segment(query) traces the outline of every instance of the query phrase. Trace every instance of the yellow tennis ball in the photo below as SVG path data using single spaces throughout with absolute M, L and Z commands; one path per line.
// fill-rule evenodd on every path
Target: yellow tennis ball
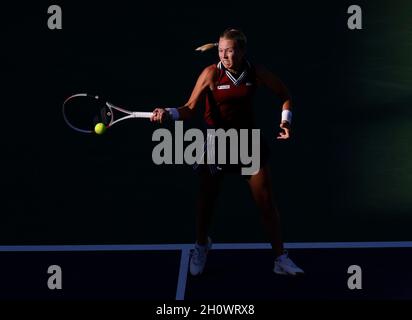
M 100 134 L 99 135 L 103 134 L 106 130 L 106 126 L 102 123 L 97 123 L 95 126 L 94 131 L 95 129 L 96 134 Z

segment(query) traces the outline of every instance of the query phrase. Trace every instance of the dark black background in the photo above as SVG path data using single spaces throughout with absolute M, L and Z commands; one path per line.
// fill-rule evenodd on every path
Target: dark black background
M 276 195 L 281 210 L 285 241 L 342 241 L 409 240 L 411 175 L 409 157 L 411 83 L 410 44 L 410 20 L 407 2 L 357 1 L 363 10 L 363 30 L 351 31 L 347 27 L 349 1 L 259 1 L 247 2 L 236 1 L 150 2 L 114 1 L 104 2 L 32 2 L 2 6 L 1 43 L 2 102 L 2 209 L 0 228 L 1 244 L 78 243 L 177 243 L 193 241 L 194 203 L 197 189 L 196 176 L 188 166 L 156 166 L 151 159 L 153 130 L 160 127 L 142 119 L 125 122 L 101 136 L 85 136 L 72 131 L 63 123 L 60 106 L 66 96 L 79 92 L 97 93 L 115 104 L 141 111 L 149 111 L 158 106 L 180 106 L 187 101 L 197 77 L 204 67 L 217 61 L 217 52 L 198 53 L 193 50 L 204 43 L 216 41 L 220 32 L 229 27 L 241 28 L 248 37 L 249 58 L 254 62 L 263 63 L 283 80 L 294 97 L 294 136 L 290 142 L 275 141 L 280 114 L 280 100 L 267 90 L 261 90 L 256 99 L 256 118 L 264 134 L 272 139 L 272 173 Z M 218 242 L 261 242 L 265 240 L 257 213 L 242 177 L 226 179 L 216 214 L 213 234 Z M 63 14 L 63 30 L 47 29 L 47 7 L 52 4 L 60 4 Z M 184 125 L 197 127 L 199 118 Z

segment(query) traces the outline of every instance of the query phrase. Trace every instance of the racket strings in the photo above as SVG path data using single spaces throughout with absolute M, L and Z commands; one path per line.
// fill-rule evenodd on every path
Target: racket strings
M 101 100 L 93 96 L 86 95 L 80 94 L 82 95 L 76 95 L 65 101 L 63 108 L 64 120 L 68 123 L 70 127 L 77 131 L 89 133 L 94 131 L 94 126 L 98 123 L 103 123 L 107 126 L 110 122 L 112 118 L 111 111 Z
M 101 108 L 99 111 L 93 119 L 93 125 L 95 125 L 98 123 L 102 123 L 107 126 L 108 125 L 110 124 L 112 117 L 112 110 L 105 106 L 106 107 Z

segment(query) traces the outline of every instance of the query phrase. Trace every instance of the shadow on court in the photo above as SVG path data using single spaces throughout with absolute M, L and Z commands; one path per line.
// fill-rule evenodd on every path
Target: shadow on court
M 306 271 L 304 275 L 294 277 L 277 275 L 273 273 L 273 260 L 269 250 L 241 250 L 235 251 L 223 250 L 211 252 L 206 270 L 202 277 L 189 277 L 186 292 L 186 300 L 221 299 L 249 300 L 297 299 L 301 300 L 314 299 L 412 299 L 412 277 L 411 273 L 412 261 L 408 256 L 412 253 L 412 249 L 389 248 L 383 249 L 309 249 L 293 250 L 291 254 L 294 261 Z M 353 274 L 348 274 L 349 265 L 357 265 L 361 267 L 362 273 L 362 290 L 352 290 L 348 288 L 348 279 Z
M 177 290 L 184 290 L 180 293 L 187 301 L 219 301 L 236 300 L 240 301 L 281 300 L 335 300 L 339 299 L 359 300 L 379 300 L 412 299 L 412 248 L 367 248 L 339 249 L 294 249 L 289 251 L 294 261 L 306 271 L 305 275 L 295 277 L 275 275 L 273 271 L 273 260 L 270 250 L 211 250 L 204 274 L 199 277 L 193 277 L 181 272 L 181 258 L 188 252 L 183 250 L 155 251 L 83 251 L 1 252 L 0 300 L 121 300 L 174 301 L 177 295 Z M 362 289 L 349 290 L 348 285 L 348 268 L 352 265 L 359 265 L 362 271 Z M 61 269 L 62 289 L 49 290 L 48 283 L 50 275 L 47 269 L 52 265 L 58 265 Z

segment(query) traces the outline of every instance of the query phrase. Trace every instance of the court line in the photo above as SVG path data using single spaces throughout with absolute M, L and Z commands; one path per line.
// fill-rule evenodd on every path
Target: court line
M 0 252 L 62 252 L 99 251 L 180 251 L 181 255 L 175 300 L 184 300 L 186 287 L 190 255 L 190 249 L 193 248 L 193 244 L 161 244 L 139 245 L 121 245 L 18 245 L 0 246 Z M 412 241 L 396 241 L 392 242 L 316 242 L 284 243 L 285 249 L 320 249 L 373 248 L 412 248 Z M 271 248 L 270 243 L 215 243 L 212 250 L 265 250 Z
M 186 248 L 181 251 L 181 258 L 179 272 L 177 287 L 176 294 L 176 300 L 184 300 L 185 296 L 185 292 L 187 279 L 189 263 L 190 255 L 190 248 Z
M 41 251 L 171 251 L 179 251 L 184 249 L 193 247 L 193 245 L 187 244 L 161 244 L 139 245 L 126 244 L 114 245 L 107 245 L 24 245 L 0 246 L 0 252 L 11 251 L 28 251 L 32 252 Z
M 4 245 L 0 246 L 0 252 L 28 252 L 55 251 L 171 251 L 187 250 L 192 248 L 194 244 L 156 244 L 142 245 L 120 244 L 118 245 Z M 317 249 L 340 248 L 412 248 L 412 241 L 399 241 L 395 242 L 308 242 L 284 243 L 285 249 Z M 245 250 L 250 249 L 254 250 L 261 249 L 270 249 L 270 243 L 214 243 L 213 250 Z

